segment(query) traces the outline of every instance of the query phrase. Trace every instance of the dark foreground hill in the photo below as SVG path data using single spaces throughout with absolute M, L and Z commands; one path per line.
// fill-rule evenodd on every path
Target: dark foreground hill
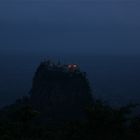
M 0 112 L 0 140 L 75 140 L 79 139 L 94 140 L 105 140 L 103 139 L 112 140 L 140 140 L 140 117 L 136 116 L 132 117 L 130 114 L 132 109 L 136 105 L 130 105 L 123 107 L 115 109 L 101 102 L 96 100 L 92 97 L 90 88 L 88 80 L 85 73 L 81 72 L 79 67 L 74 64 L 67 65 L 55 64 L 49 61 L 45 61 L 40 64 L 34 76 L 31 90 L 29 96 L 18 100 L 13 104 L 4 108 Z

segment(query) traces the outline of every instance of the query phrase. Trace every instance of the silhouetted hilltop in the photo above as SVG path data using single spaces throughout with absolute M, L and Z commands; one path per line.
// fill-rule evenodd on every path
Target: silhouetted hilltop
M 92 140 L 90 139 L 99 140 L 140 140 L 140 115 L 134 116 L 131 115 L 131 110 L 138 105 L 131 104 L 123 107 L 117 108 L 113 108 L 110 106 L 103 103 L 102 101 L 93 99 L 91 95 L 91 91 L 85 73 L 81 72 L 79 67 L 74 64 L 67 65 L 55 64 L 49 61 L 45 61 L 40 64 L 34 76 L 31 91 L 29 97 L 24 97 L 16 101 L 15 103 L 0 110 L 0 140 L 65 140 L 79 140 L 83 139 Z
M 93 100 L 92 97 L 91 92 L 88 81 L 86 77 L 85 73 L 81 72 L 79 67 L 77 65 L 73 64 L 65 65 L 61 65 L 60 63 L 56 64 L 50 61 L 46 61 L 41 63 L 37 70 L 33 79 L 33 81 L 30 100 L 31 100 L 31 104 L 34 108 L 42 113 L 43 118 L 51 121 L 59 120 L 57 121 L 65 120 L 78 119 L 82 119 L 85 117 L 84 113 L 86 108 L 92 105 Z

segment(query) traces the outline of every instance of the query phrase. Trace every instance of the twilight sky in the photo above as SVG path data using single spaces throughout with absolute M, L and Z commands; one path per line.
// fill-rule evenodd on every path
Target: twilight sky
M 126 57 L 125 54 L 134 55 L 140 55 L 140 4 L 139 0 L 48 0 L 0 0 L 0 79 L 0 94 L 0 105 L 9 103 L 16 98 L 20 97 L 29 91 L 31 87 L 31 80 L 37 65 L 44 58 L 49 57 L 62 60 L 68 62 L 72 62 L 80 64 L 83 69 L 88 73 L 92 84 L 96 91 L 96 94 L 104 99 L 108 99 L 114 103 L 118 103 L 131 100 L 136 101 L 140 99 L 139 92 L 140 94 L 140 75 L 139 73 L 140 69 L 139 65 L 140 57 L 136 57 L 130 56 Z M 113 57 L 106 57 L 106 54 L 113 54 Z M 122 57 L 118 56 L 120 53 Z
M 32 0 L 0 0 L 0 51 L 9 52 L 24 52 L 38 52 L 61 53 L 97 53 L 128 54 L 140 54 L 140 2 L 137 0 L 88 0 L 90 1 L 84 0 Z

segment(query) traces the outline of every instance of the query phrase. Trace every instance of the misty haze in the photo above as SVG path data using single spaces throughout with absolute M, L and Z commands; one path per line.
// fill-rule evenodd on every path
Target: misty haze
M 65 63 L 76 63 L 80 64 L 82 70 L 86 71 L 92 86 L 94 95 L 110 102 L 113 104 L 122 104 L 131 101 L 135 102 L 140 101 L 140 72 L 139 74 L 140 68 L 140 39 L 139 41 L 140 33 L 140 20 L 139 16 L 140 10 L 140 5 L 139 1 L 115 0 L 102 0 L 98 1 L 96 0 L 84 1 L 78 0 L 74 1 L 66 0 L 52 0 L 17 0 L 6 0 L 4 1 L 0 1 L 0 75 L 0 105 L 3 105 L 11 103 L 17 98 L 29 93 L 33 75 L 38 64 L 43 60 L 48 58 L 61 61 Z

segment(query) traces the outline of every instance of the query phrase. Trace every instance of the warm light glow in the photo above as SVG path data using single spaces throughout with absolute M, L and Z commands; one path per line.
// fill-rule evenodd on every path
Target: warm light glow
M 78 67 L 76 66 L 78 65 L 73 65 L 74 68 Z
M 72 65 L 68 65 L 68 68 L 72 68 Z
M 76 67 L 77 69 L 77 65 L 73 64 L 69 64 L 68 67 L 69 69 L 73 69 L 73 71 Z

